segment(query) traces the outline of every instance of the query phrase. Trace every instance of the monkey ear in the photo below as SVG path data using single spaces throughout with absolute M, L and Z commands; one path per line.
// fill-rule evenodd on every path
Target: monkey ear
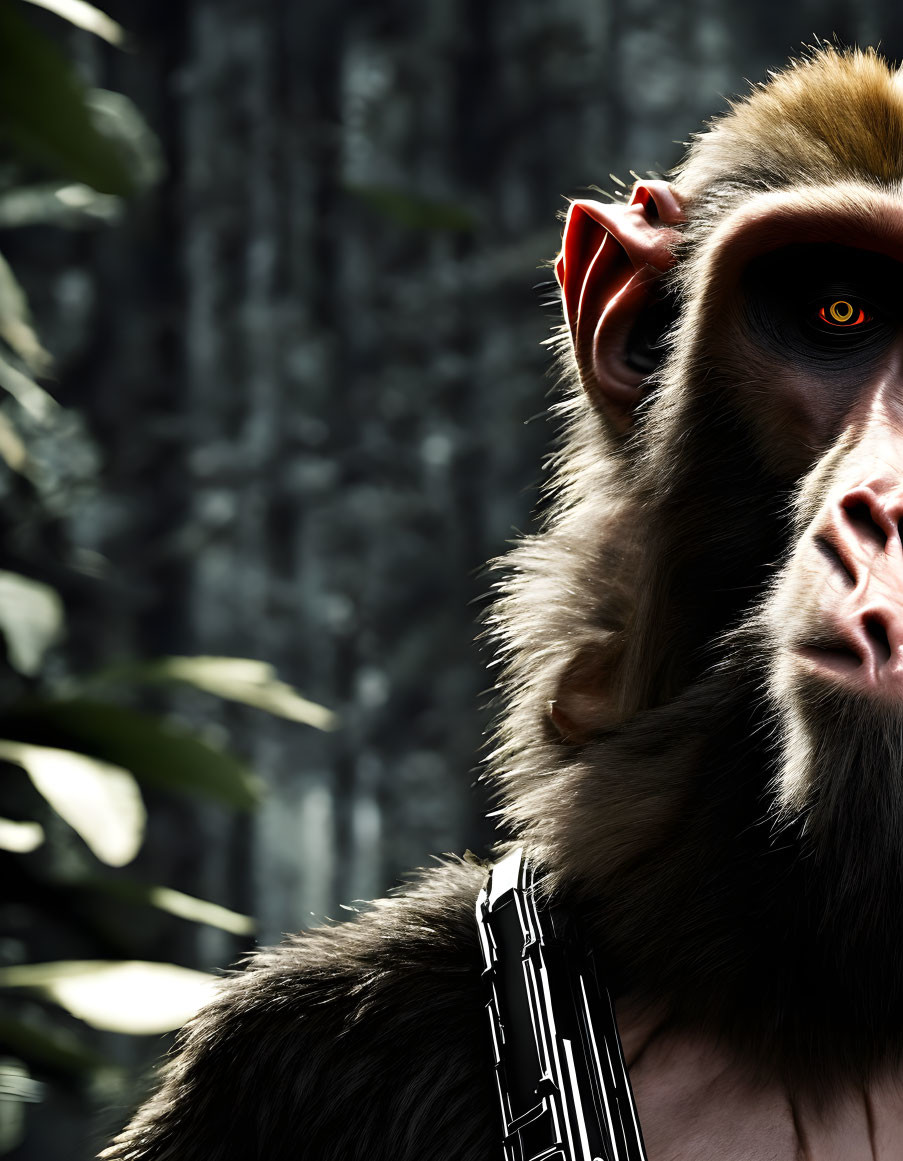
M 621 654 L 622 642 L 618 637 L 609 640 L 589 641 L 579 646 L 557 677 L 554 694 L 547 707 L 548 718 L 555 737 L 567 744 L 583 744 L 601 730 L 612 727 L 618 719 L 618 709 L 611 683 L 611 673 Z
M 662 180 L 637 183 L 629 204 L 605 204 L 588 200 L 574 201 L 569 208 L 560 254 L 555 267 L 582 384 L 592 402 L 621 433 L 629 428 L 635 407 L 641 397 L 640 389 L 650 369 L 631 357 L 630 342 L 657 303 L 656 286 L 662 273 L 674 264 L 672 248 L 678 236 L 672 227 L 684 220 L 681 203 L 672 186 Z

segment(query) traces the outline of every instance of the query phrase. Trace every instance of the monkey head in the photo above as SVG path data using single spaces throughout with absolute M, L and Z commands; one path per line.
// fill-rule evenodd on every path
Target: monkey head
M 576 201 L 570 207 L 556 269 L 579 381 L 622 461 L 622 484 L 635 510 L 636 566 L 646 582 L 618 644 L 622 680 L 633 685 L 632 703 L 620 699 L 615 719 L 673 696 L 707 664 L 734 647 L 725 632 L 746 620 L 761 644 L 772 706 L 796 722 L 818 720 L 802 706 L 847 699 L 874 731 L 876 716 L 895 718 L 903 708 L 903 313 L 903 151 L 903 84 L 872 55 L 827 52 L 792 67 L 696 140 L 674 183 L 640 182 L 625 206 Z M 800 730 L 795 728 L 792 758 L 778 780 L 779 801 L 802 807 L 814 792 L 815 770 L 799 753 Z M 553 711 L 564 734 L 581 732 L 557 698 Z M 760 169 L 751 177 L 746 157 L 755 141 Z M 739 600 L 722 599 L 728 584 L 745 591 Z M 671 622 L 665 641 L 649 620 Z

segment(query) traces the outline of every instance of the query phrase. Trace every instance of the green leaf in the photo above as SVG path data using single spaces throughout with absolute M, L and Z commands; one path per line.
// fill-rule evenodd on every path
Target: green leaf
M 160 143 L 134 103 L 122 93 L 94 87 L 87 91 L 85 99 L 94 127 L 119 153 L 128 171 L 133 188 L 137 191 L 149 188 L 161 178 L 166 170 Z
M 97 876 L 76 880 L 68 879 L 66 885 L 98 891 L 132 905 L 147 905 L 192 922 L 209 925 L 239 936 L 253 935 L 257 924 L 252 917 L 239 913 L 217 904 L 188 895 L 168 887 L 146 884 L 118 875 L 114 877 Z
M 0 628 L 6 640 L 8 658 L 12 666 L 24 675 L 33 676 L 39 672 L 45 653 L 62 636 L 64 621 L 63 606 L 58 594 L 47 585 L 15 573 L 0 570 Z
M 0 968 L 0 988 L 35 988 L 75 1016 L 96 1028 L 131 1034 L 155 1034 L 177 1029 L 213 998 L 217 977 L 171 964 L 136 961 L 58 961 Z
M 47 39 L 30 26 L 8 2 L 0 3 L 0 138 L 22 158 L 42 165 L 51 172 L 84 182 L 101 192 L 126 195 L 133 191 L 135 183 L 120 148 L 96 127 L 87 103 L 85 89 L 59 50 Z
M 0 192 L 0 229 L 9 229 L 46 224 L 66 228 L 115 223 L 123 214 L 123 200 L 117 196 L 100 193 L 84 183 L 54 181 L 17 186 Z
M 80 29 L 94 34 L 115 46 L 123 46 L 126 40 L 125 29 L 106 14 L 84 0 L 26 0 L 24 1 L 54 13 Z
M 26 741 L 46 742 L 93 756 L 130 770 L 141 781 L 149 785 L 211 798 L 238 809 L 251 809 L 260 801 L 262 785 L 237 759 L 179 727 L 128 708 L 85 699 L 73 699 L 24 703 L 3 717 L 3 728 L 8 735 Z
M 175 916 L 191 921 L 216 927 L 236 935 L 245 936 L 253 934 L 256 929 L 256 922 L 252 917 L 236 912 L 217 904 L 188 895 L 171 888 L 159 886 L 148 887 L 148 903 Z
M 462 232 L 474 230 L 476 224 L 476 218 L 468 209 L 449 203 L 411 194 L 405 190 L 397 188 L 356 185 L 345 185 L 346 192 L 358 198 L 383 215 L 406 227 L 418 230 L 441 230 Z
M 10 468 L 18 473 L 27 474 L 31 467 L 26 446 L 8 417 L 0 411 L 0 455 Z
M 5 1155 L 20 1145 L 25 1137 L 26 1126 L 23 1104 L 39 1102 L 43 1098 L 44 1086 L 33 1078 L 23 1062 L 9 1058 L 0 1058 L 0 1155 Z
M 30 1019 L 0 1015 L 0 1043 L 27 1063 L 38 1068 L 81 1076 L 109 1066 L 109 1062 L 83 1045 L 71 1033 L 37 1023 Z
M 0 387 L 7 391 L 32 418 L 43 424 L 59 409 L 59 405 L 52 396 L 0 354 Z
M 5 1074 L 4 1061 L 0 1061 L 0 1155 L 5 1155 L 17 1148 L 24 1140 L 26 1133 L 26 1123 L 23 1102 L 18 1096 L 6 1092 L 6 1087 L 15 1079 Z
M 42 347 L 32 326 L 26 296 L 5 259 L 0 254 L 0 336 L 33 373 L 40 374 L 47 371 L 52 360 L 48 352 Z
M 126 671 L 134 680 L 184 683 L 217 696 L 261 709 L 271 714 L 328 731 L 337 728 L 338 718 L 332 711 L 303 697 L 290 685 L 277 679 L 275 667 L 265 662 L 243 658 L 204 656 L 184 657 L 174 656 L 153 661 L 145 666 L 132 668 Z
M 16 853 L 28 853 L 36 849 L 43 844 L 45 836 L 44 831 L 39 823 L 29 821 L 19 822 L 0 817 L 0 849 Z
M 139 787 L 129 771 L 85 755 L 67 750 L 0 739 L 0 758 L 22 766 L 39 792 L 54 809 L 83 839 L 98 859 L 112 866 L 122 866 L 134 858 L 143 840 L 146 821 L 146 813 Z

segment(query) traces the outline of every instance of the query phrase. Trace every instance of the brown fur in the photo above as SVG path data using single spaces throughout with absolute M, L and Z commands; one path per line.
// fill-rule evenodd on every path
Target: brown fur
M 693 143 L 687 156 L 675 175 L 682 192 L 697 206 L 721 198 L 725 183 L 737 183 L 745 191 L 837 182 L 852 179 L 886 184 L 903 178 L 903 87 L 899 74 L 872 50 L 842 52 L 827 47 L 794 62 L 746 98 L 733 103 L 729 113 L 713 122 Z
M 665 1019 L 728 1045 L 751 1071 L 818 1101 L 900 1066 L 903 1053 L 903 714 L 788 675 L 782 660 L 795 635 L 816 631 L 812 566 L 801 546 L 860 445 L 857 425 L 823 431 L 782 410 L 772 386 L 788 368 L 748 347 L 733 264 L 790 240 L 834 217 L 862 231 L 882 229 L 882 207 L 898 205 L 903 167 L 903 101 L 898 77 L 875 54 L 824 49 L 810 54 L 736 104 L 694 141 L 675 178 L 687 209 L 672 272 L 663 279 L 677 318 L 629 434 L 618 437 L 579 386 L 567 332 L 561 334 L 564 433 L 554 467 L 544 527 L 506 559 L 488 624 L 497 648 L 503 709 L 490 769 L 510 838 L 526 843 L 562 901 L 583 915 L 616 990 L 665 1013 Z M 495 1155 L 499 1142 L 472 906 L 484 874 L 479 866 L 449 864 L 358 919 L 261 953 L 186 1030 L 160 1092 L 108 1150 L 108 1161 L 228 1161 L 257 1157 L 471 1159 Z
M 895 936 L 901 892 L 901 713 L 777 680 L 781 611 L 803 604 L 807 576 L 782 563 L 805 524 L 792 500 L 801 484 L 821 503 L 832 475 L 817 465 L 828 444 L 792 454 L 782 445 L 788 418 L 778 413 L 768 384 L 782 370 L 751 361 L 728 321 L 733 307 L 718 279 L 754 207 L 787 198 L 791 210 L 828 205 L 847 222 L 881 220 L 869 207 L 898 196 L 903 167 L 903 85 L 876 54 L 823 49 L 795 63 L 733 107 L 696 139 L 674 177 L 688 212 L 669 285 L 679 315 L 666 358 L 626 440 L 615 437 L 581 390 L 563 332 L 564 436 L 556 462 L 545 529 L 502 563 L 507 575 L 490 623 L 506 665 L 501 687 L 507 703 L 491 765 L 508 827 L 543 857 L 552 885 L 579 898 L 623 986 L 672 1005 L 672 1017 L 736 1044 L 753 1067 L 784 1073 L 792 1087 L 824 1095 L 854 1074 L 858 1080 L 897 1061 L 903 1047 L 903 989 L 896 983 L 903 945 Z M 794 778 L 805 787 L 796 798 L 778 788 Z

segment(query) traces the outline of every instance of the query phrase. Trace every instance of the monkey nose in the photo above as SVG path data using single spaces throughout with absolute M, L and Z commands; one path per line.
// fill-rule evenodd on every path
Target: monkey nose
M 809 664 L 835 682 L 866 694 L 898 702 L 903 701 L 903 590 L 892 595 L 871 584 L 866 591 L 847 600 L 827 614 L 825 626 L 827 632 L 821 644 L 801 647 L 800 654 Z
M 842 573 L 843 595 L 835 590 L 827 617 L 832 638 L 836 632 L 836 647 L 829 647 L 817 659 L 828 666 L 835 677 L 864 691 L 903 699 L 903 541 L 900 534 L 903 523 L 903 487 L 879 481 L 847 490 L 835 505 L 819 544 L 836 567 L 835 576 Z
M 903 488 L 896 482 L 891 483 L 880 480 L 848 490 L 839 501 L 838 523 L 841 534 L 851 539 L 858 555 L 870 561 L 878 550 L 894 554 L 901 550 L 901 526 L 903 522 Z
M 836 622 L 845 646 L 836 651 L 836 671 L 838 676 L 844 676 L 866 692 L 883 693 L 897 699 L 903 697 L 903 598 L 891 603 L 887 601 L 869 602 L 865 608 L 848 608 L 840 612 Z
M 816 541 L 823 553 L 844 576 L 843 584 L 861 594 L 875 576 L 882 576 L 892 592 L 903 592 L 903 488 L 878 482 L 874 484 L 866 484 L 847 490 L 827 505 L 826 517 L 816 536 Z

